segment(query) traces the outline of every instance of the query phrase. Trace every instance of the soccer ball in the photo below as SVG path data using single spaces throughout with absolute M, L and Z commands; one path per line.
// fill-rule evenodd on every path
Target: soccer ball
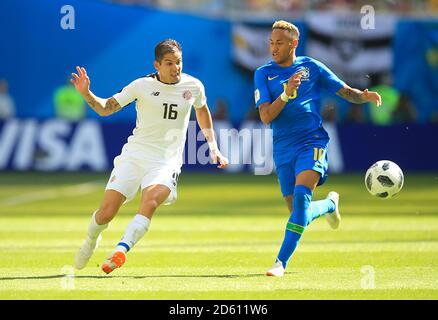
M 404 181 L 404 176 L 402 171 L 399 166 L 395 163 L 391 161 L 387 160 L 382 160 L 373 164 L 367 171 L 365 175 L 365 184 L 367 189 L 371 194 L 380 198 L 387 199 L 392 197 L 398 193 L 402 188 Z

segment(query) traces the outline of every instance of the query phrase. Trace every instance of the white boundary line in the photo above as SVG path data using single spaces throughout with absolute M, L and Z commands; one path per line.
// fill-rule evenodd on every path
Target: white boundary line
M 104 184 L 101 180 L 98 180 L 60 188 L 54 188 L 43 190 L 25 193 L 20 195 L 7 198 L 0 200 L 0 205 L 9 206 L 30 203 L 38 201 L 47 200 L 63 197 L 68 197 L 86 194 L 94 191 L 99 188 L 104 188 Z

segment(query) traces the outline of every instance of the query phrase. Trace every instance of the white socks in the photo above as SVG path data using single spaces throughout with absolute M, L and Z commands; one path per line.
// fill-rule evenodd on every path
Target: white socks
M 88 229 L 88 237 L 90 241 L 95 242 L 99 236 L 101 232 L 105 230 L 108 227 L 109 223 L 101 225 L 97 224 L 95 217 L 97 210 L 93 213 Z
M 122 251 L 125 253 L 131 249 L 144 235 L 147 231 L 149 227 L 150 223 L 150 219 L 141 214 L 137 214 L 129 224 L 122 239 L 121 239 L 116 248 L 115 251 Z
M 116 248 L 115 251 L 122 251 L 126 253 L 128 251 L 142 238 L 147 231 L 149 227 L 150 223 L 150 219 L 138 213 L 132 220 L 129 224 L 122 239 L 121 239 Z M 93 213 L 88 229 L 88 241 L 92 243 L 96 242 L 100 234 L 108 227 L 109 223 L 102 225 L 97 224 L 95 217 L 97 210 Z

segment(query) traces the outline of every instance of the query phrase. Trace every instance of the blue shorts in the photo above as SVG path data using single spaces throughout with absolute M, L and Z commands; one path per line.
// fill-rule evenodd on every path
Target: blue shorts
M 320 173 L 321 174 L 318 186 L 323 184 L 327 178 L 328 163 L 327 144 L 313 143 L 296 149 L 298 150 L 292 152 L 288 161 L 283 163 L 276 168 L 281 190 L 283 197 L 293 195 L 296 181 L 296 176 L 304 170 L 312 170 Z

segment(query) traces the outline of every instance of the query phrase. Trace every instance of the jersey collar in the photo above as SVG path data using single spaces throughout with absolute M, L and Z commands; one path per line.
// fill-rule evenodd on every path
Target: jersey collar
M 178 84 L 181 80 L 181 76 L 180 79 L 178 82 L 172 83 L 168 83 L 161 81 L 159 75 L 157 71 L 155 74 L 154 72 L 154 78 L 155 76 L 156 80 L 165 85 L 174 85 Z
M 271 60 L 270 63 L 277 68 L 284 69 L 290 68 L 294 67 L 297 63 L 297 62 L 299 59 L 298 60 L 298 56 L 296 56 L 296 58 L 294 62 L 289 66 L 284 67 L 277 64 L 275 61 Z

